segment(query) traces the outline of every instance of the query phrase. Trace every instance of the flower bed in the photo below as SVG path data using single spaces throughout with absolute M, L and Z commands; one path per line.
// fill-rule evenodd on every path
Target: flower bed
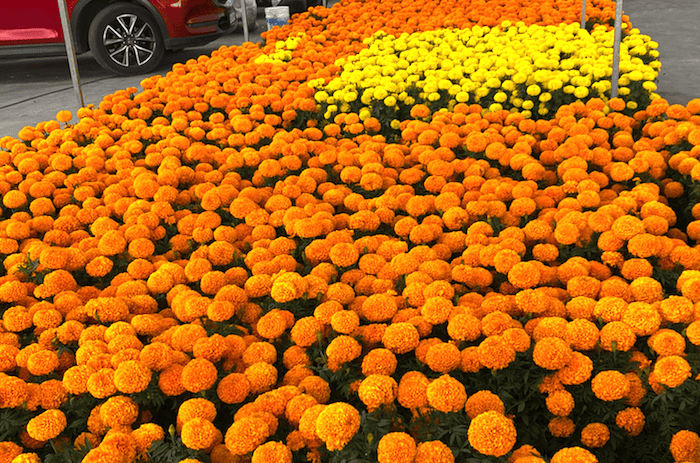
M 620 98 L 610 99 L 601 69 L 609 63 L 610 33 L 599 27 L 588 33 L 559 22 L 576 22 L 577 2 L 402 2 L 342 2 L 329 10 L 318 7 L 266 33 L 267 45 L 224 48 L 142 81 L 143 93 L 132 88 L 107 96 L 99 107 L 82 108 L 74 125 L 68 112 L 0 140 L 0 248 L 4 272 L 0 278 L 0 460 L 11 462 L 343 462 L 643 462 L 700 461 L 699 383 L 700 223 L 699 189 L 700 100 L 672 106 L 652 92 L 657 65 L 654 42 L 627 26 Z M 502 63 L 485 54 L 528 45 L 540 36 L 543 48 Z M 588 1 L 592 21 L 610 26 L 612 1 Z M 549 90 L 533 96 L 535 85 Z

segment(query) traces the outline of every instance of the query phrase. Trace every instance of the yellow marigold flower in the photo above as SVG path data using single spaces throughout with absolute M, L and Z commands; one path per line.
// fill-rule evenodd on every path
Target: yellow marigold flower
M 465 407 L 465 411 L 471 420 L 477 416 L 488 411 L 494 411 L 505 415 L 505 407 L 499 396 L 488 390 L 480 390 L 473 394 L 466 400 Z
M 534 363 L 542 368 L 553 370 L 557 370 L 564 367 L 570 359 L 572 355 L 572 351 L 567 342 L 560 338 L 554 337 L 546 337 L 541 339 L 535 344 L 533 352 L 533 359 Z
M 671 355 L 658 359 L 654 365 L 653 372 L 655 378 L 659 383 L 671 388 L 678 387 L 687 379 L 691 376 L 691 367 L 687 360 L 677 355 Z
M 614 370 L 606 370 L 598 373 L 591 381 L 591 388 L 594 394 L 598 399 L 606 401 L 612 401 L 624 398 L 628 394 L 630 387 L 629 381 L 625 375 L 618 371 Z
M 496 335 L 484 339 L 479 345 L 477 349 L 478 360 L 481 365 L 492 370 L 499 370 L 505 368 L 515 360 L 516 352 L 512 346 L 504 340 L 502 336 Z
M 391 351 L 385 348 L 375 348 L 368 352 L 363 358 L 361 367 L 362 369 L 362 373 L 366 376 L 373 374 L 390 375 L 394 373 L 398 364 L 395 354 Z
M 569 415 L 575 406 L 574 397 L 567 391 L 562 389 L 551 392 L 546 399 L 546 407 L 553 415 L 564 417 Z
M 188 448 L 198 450 L 202 450 L 210 448 L 215 442 L 220 432 L 214 425 L 212 422 L 203 418 L 196 417 L 187 421 L 182 425 L 181 434 L 182 443 Z
M 558 450 L 552 457 L 550 463 L 598 463 L 597 457 L 592 453 L 587 450 L 580 447 L 569 447 Z
M 245 417 L 234 422 L 226 432 L 224 441 L 227 449 L 234 455 L 244 455 L 255 450 L 259 446 L 270 436 L 268 424 L 263 419 L 254 417 Z
M 590 448 L 599 448 L 604 446 L 610 439 L 610 430 L 604 423 L 590 423 L 583 428 L 581 432 L 581 443 Z
M 389 349 L 396 354 L 405 354 L 415 349 L 418 345 L 420 341 L 420 336 L 416 327 L 412 324 L 408 322 L 401 322 L 397 323 L 393 323 L 388 326 L 381 337 L 381 341 L 385 348 Z
M 273 462 L 278 463 L 291 463 L 292 459 L 292 450 L 282 442 L 270 441 L 261 445 L 255 449 L 252 456 L 251 463 L 269 463 Z
M 31 438 L 41 441 L 47 441 L 60 435 L 67 425 L 67 420 L 65 415 L 62 411 L 55 409 L 45 411 L 27 422 L 27 432 Z
M 467 394 L 464 385 L 450 375 L 442 375 L 429 384 L 426 392 L 429 405 L 437 410 L 445 412 L 457 412 L 464 408 L 467 398 Z
M 121 392 L 127 394 L 139 392 L 143 391 L 147 388 L 152 376 L 151 370 L 142 362 L 138 360 L 127 360 L 119 364 L 114 373 L 114 386 Z
M 427 389 L 430 383 L 428 379 L 423 373 L 416 371 L 411 371 L 404 374 L 399 382 L 398 389 L 398 395 L 397 399 L 400 405 L 406 408 L 414 410 L 422 408 L 428 405 L 427 393 Z
M 325 443 L 328 450 L 333 451 L 343 449 L 359 430 L 360 424 L 360 414 L 352 405 L 341 402 L 336 402 L 325 407 L 320 413 L 316 421 L 316 433 L 321 440 Z
M 517 435 L 515 427 L 512 420 L 495 411 L 488 411 L 475 417 L 470 423 L 468 431 L 468 436 L 469 442 L 474 449 L 485 455 L 500 457 L 508 453 L 515 444 Z
M 670 450 L 675 462 L 683 462 L 700 461 L 700 436 L 695 432 L 688 430 L 681 430 L 673 435 L 670 445 Z
M 416 450 L 414 463 L 454 463 L 455 459 L 454 455 L 449 447 L 441 441 L 437 440 L 432 441 L 427 441 L 419 443 Z
M 416 443 L 412 436 L 404 432 L 390 432 L 382 437 L 378 443 L 377 454 L 378 463 L 413 463 L 416 455 L 417 450 Z
M 611 351 L 613 350 L 613 342 L 614 344 L 614 349 L 618 351 L 625 352 L 631 349 L 634 345 L 636 341 L 636 336 L 631 327 L 624 322 L 620 321 L 612 321 L 603 326 L 603 327 L 600 331 L 600 345 L 604 350 Z
M 564 438 L 568 437 L 572 435 L 575 429 L 575 425 L 572 419 L 568 417 L 554 417 L 548 424 L 548 428 L 553 437 Z
M 617 426 L 625 430 L 631 436 L 636 436 L 640 434 L 644 427 L 645 423 L 645 416 L 639 407 L 628 407 L 618 412 L 615 421 Z

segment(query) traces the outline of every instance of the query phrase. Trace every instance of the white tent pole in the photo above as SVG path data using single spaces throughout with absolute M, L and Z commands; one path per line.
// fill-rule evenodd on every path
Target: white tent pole
M 69 65 L 74 91 L 79 104 L 81 108 L 85 106 L 81 88 L 77 65 L 77 61 L 75 51 L 73 44 L 72 34 L 65 0 L 58 0 L 58 4 L 66 49 L 68 56 Z
M 614 30 L 613 66 L 611 80 L 611 98 L 615 98 L 618 96 L 620 51 L 622 14 L 623 12 L 623 0 L 616 0 L 616 8 Z
M 249 34 L 248 21 L 245 0 L 240 0 L 240 2 L 242 10 L 242 22 L 244 37 L 244 42 L 248 42 L 249 40 Z
M 586 1 L 588 0 L 582 0 L 582 5 L 581 24 L 581 29 L 585 29 L 586 27 L 586 16 L 585 18 L 586 12 Z

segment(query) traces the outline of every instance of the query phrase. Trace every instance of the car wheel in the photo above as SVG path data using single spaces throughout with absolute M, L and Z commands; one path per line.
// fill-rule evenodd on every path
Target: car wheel
M 164 54 L 164 41 L 160 33 L 156 22 L 147 10 L 142 7 L 127 3 L 116 3 L 108 6 L 96 15 L 89 28 L 88 39 L 91 51 L 96 60 L 103 68 L 120 75 L 135 75 L 150 72 L 158 65 Z

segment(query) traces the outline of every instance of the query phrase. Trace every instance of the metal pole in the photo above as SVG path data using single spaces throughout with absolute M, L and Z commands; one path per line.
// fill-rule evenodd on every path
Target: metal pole
M 248 42 L 249 40 L 249 36 L 248 21 L 245 0 L 240 0 L 240 2 L 242 10 L 242 22 L 244 37 L 244 42 Z
M 65 0 L 57 0 L 59 9 L 66 48 L 74 91 L 79 104 L 81 108 L 85 106 L 81 88 L 77 65 L 77 61 L 73 43 L 72 33 L 69 21 L 66 2 Z
M 581 24 L 581 29 L 585 29 L 586 27 L 586 0 L 582 0 L 582 5 Z
M 618 94 L 618 89 L 620 52 L 621 32 L 621 28 L 623 8 L 623 0 L 616 0 L 616 9 L 614 29 L 614 39 L 613 62 L 613 66 L 611 80 L 611 98 L 616 98 Z

